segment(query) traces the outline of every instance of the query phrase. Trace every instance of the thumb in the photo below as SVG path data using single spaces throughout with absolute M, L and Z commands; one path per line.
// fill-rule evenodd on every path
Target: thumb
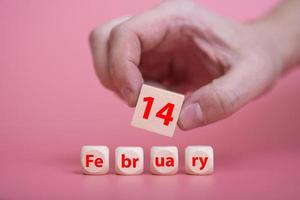
M 216 79 L 192 93 L 190 97 L 185 100 L 179 119 L 178 124 L 181 129 L 186 130 L 205 125 L 225 118 L 229 116 L 255 97 L 262 91 L 263 87 L 262 81 L 257 74 L 248 71 L 239 69 L 233 69 L 228 72 L 223 76 Z

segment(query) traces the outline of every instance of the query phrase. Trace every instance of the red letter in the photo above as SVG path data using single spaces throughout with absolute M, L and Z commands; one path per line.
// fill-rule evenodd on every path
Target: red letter
M 209 157 L 204 157 L 204 161 L 203 158 L 203 157 L 199 157 L 199 159 L 201 163 L 201 165 L 200 170 L 204 169 L 206 165 L 208 158 Z
M 122 163 L 121 161 L 122 165 L 122 168 L 129 168 L 131 165 L 131 159 L 127 158 L 125 158 L 125 154 L 123 154 L 121 155 L 122 159 Z M 126 163 L 127 160 L 127 165 Z
M 102 167 L 103 165 L 102 166 L 103 162 L 103 159 L 101 158 L 97 158 L 95 161 L 95 166 L 98 167 Z
M 195 166 L 196 164 L 197 159 L 198 161 L 198 157 L 192 157 L 192 166 Z
M 136 158 L 133 158 L 133 168 L 136 168 L 136 162 L 140 159 Z
M 86 167 L 89 167 L 89 163 L 93 162 L 93 160 L 89 158 L 93 158 L 95 156 L 93 155 L 87 154 L 86 157 Z
M 167 162 L 166 160 L 166 166 L 169 167 L 174 167 L 174 159 L 172 157 L 168 157 L 166 158 Z
M 172 113 L 174 109 L 175 105 L 171 103 L 166 104 L 161 110 L 160 110 L 156 113 L 156 117 L 158 117 L 164 119 L 164 125 L 168 126 L 171 121 L 173 121 L 172 114 Z M 164 112 L 167 112 L 165 115 Z
M 152 97 L 145 97 L 144 99 L 144 103 L 146 101 L 147 103 L 143 116 L 144 119 L 148 119 L 152 105 L 153 105 L 154 98 Z
M 159 159 L 157 156 L 155 159 L 155 165 L 158 167 L 163 167 L 164 165 L 164 157 L 162 157 L 160 158 L 160 162 L 159 164 Z

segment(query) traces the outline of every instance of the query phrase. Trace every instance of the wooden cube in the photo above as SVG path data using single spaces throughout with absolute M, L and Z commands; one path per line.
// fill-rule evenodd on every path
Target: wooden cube
M 84 173 L 87 174 L 93 175 L 106 174 L 109 170 L 109 150 L 107 146 L 94 146 L 88 145 L 90 146 L 83 146 L 81 152 L 81 165 Z
M 142 87 L 132 120 L 131 125 L 135 127 L 147 130 L 165 136 L 172 137 L 174 133 L 177 123 L 180 112 L 184 99 L 184 95 L 179 94 L 144 84 Z
M 143 149 L 140 147 L 117 147 L 115 151 L 115 169 L 117 174 L 126 175 L 137 175 L 142 173 L 143 172 L 144 164 L 144 160 Z
M 213 148 L 210 146 L 187 146 L 185 150 L 185 167 L 186 173 L 196 175 L 203 175 L 212 174 L 213 172 L 214 163 Z
M 151 148 L 151 153 L 150 158 L 151 156 L 150 165 L 150 170 L 152 174 L 163 175 L 172 175 L 177 173 L 178 169 L 178 151 L 177 147 L 173 146 L 165 146 L 163 147 L 159 146 L 155 146 Z

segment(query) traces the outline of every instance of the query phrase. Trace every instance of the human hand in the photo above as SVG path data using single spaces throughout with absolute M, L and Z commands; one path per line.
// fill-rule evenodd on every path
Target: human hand
M 274 47 L 272 39 L 265 33 L 264 29 L 254 23 L 241 24 L 217 15 L 190 1 L 175 0 L 163 2 L 158 6 L 140 15 L 113 20 L 93 30 L 90 36 L 90 41 L 95 69 L 102 84 L 107 88 L 115 92 L 131 106 L 135 106 L 143 81 L 150 81 L 170 90 L 187 94 L 178 122 L 179 126 L 185 130 L 208 124 L 228 117 L 250 101 L 270 88 L 281 73 L 283 64 Z

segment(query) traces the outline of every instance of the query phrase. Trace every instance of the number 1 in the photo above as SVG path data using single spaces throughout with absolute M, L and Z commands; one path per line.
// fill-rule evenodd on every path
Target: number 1
M 144 98 L 144 102 L 146 101 L 147 103 L 143 117 L 144 119 L 148 119 L 150 112 L 151 109 L 154 101 L 154 98 L 152 97 L 146 97 Z

